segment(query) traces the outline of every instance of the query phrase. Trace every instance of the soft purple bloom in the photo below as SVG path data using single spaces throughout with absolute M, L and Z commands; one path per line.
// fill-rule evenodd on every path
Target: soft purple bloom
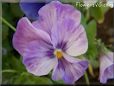
M 81 15 L 79 11 L 72 6 L 67 4 L 63 4 L 58 1 L 52 1 L 52 2 L 42 7 L 39 11 L 39 19 L 36 21 L 32 23 L 25 17 L 19 20 L 16 31 L 13 38 L 13 45 L 16 50 L 21 54 L 23 58 L 23 62 L 25 65 L 28 71 L 29 72 L 37 76 L 47 75 L 53 68 L 52 77 L 53 80 L 58 80 L 63 79 L 65 83 L 73 84 L 76 81 L 83 75 L 88 66 L 88 61 L 74 57 L 74 56 L 78 56 L 83 54 L 87 51 L 88 45 L 88 43 L 85 30 L 81 24 L 80 23 Z
M 114 53 L 113 52 L 109 52 L 105 54 L 100 57 L 100 77 L 99 78 L 101 83 L 107 83 L 107 80 L 110 79 L 114 79 Z
M 28 18 L 35 20 L 38 18 L 38 12 L 41 7 L 45 5 L 45 2 L 44 1 L 40 2 L 37 1 L 39 0 L 20 0 L 20 5 L 21 9 L 25 14 Z

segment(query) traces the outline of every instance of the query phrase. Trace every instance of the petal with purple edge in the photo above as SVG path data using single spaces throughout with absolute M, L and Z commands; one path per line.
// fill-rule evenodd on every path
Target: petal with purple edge
M 36 21 L 35 25 L 33 22 L 33 26 L 34 24 L 37 28 L 39 25 L 39 23 L 41 27 L 42 25 L 42 28 L 40 28 L 48 32 L 49 33 L 50 33 L 50 29 L 51 31 L 53 25 L 55 24 L 56 18 L 56 11 L 53 3 L 52 2 L 48 4 L 47 4 L 40 9 L 38 13 L 39 15 L 39 19 L 40 20 Z M 38 24 L 38 25 L 37 26 L 37 24 Z
M 113 79 L 112 78 L 114 79 L 114 61 L 113 63 L 114 57 L 114 53 L 113 52 L 109 52 L 106 54 L 101 56 L 100 59 L 100 74 L 99 78 L 101 83 L 107 83 L 108 78 L 109 79 Z
M 23 56 L 26 48 L 29 43 L 33 41 L 37 40 L 37 41 L 41 39 L 44 40 L 46 41 L 44 42 L 48 42 L 51 43 L 51 40 L 49 35 L 45 32 L 39 29 L 36 29 L 26 17 L 24 17 L 20 19 L 17 26 L 16 31 L 13 37 L 13 45 L 16 50 Z
M 57 59 L 55 58 L 41 57 L 43 58 L 29 58 L 25 57 L 23 58 L 27 58 L 23 60 L 23 62 L 25 65 L 27 69 L 27 71 L 37 76 L 47 75 L 54 67 L 57 63 Z
M 114 64 L 110 66 L 105 70 L 104 75 L 106 75 L 108 79 L 114 79 Z
M 74 59 L 73 57 L 66 55 L 65 55 L 64 59 L 59 60 L 58 64 L 59 65 L 55 67 L 52 75 L 52 79 L 55 80 L 63 79 L 65 83 L 70 84 L 74 84 L 76 80 L 77 81 L 81 76 L 83 76 L 84 73 L 88 66 L 88 61 L 84 60 Z M 71 57 L 71 61 L 70 59 Z
M 53 51 L 54 53 L 54 50 L 52 44 L 49 43 L 44 41 L 45 40 L 39 39 L 41 40 L 36 40 L 28 43 L 26 48 L 25 51 L 25 52 L 23 56 L 23 59 L 27 59 L 25 58 L 24 57 L 31 58 L 44 58 L 42 57 L 54 58 Z
M 40 9 L 38 13 L 39 13 L 40 20 L 41 21 L 36 21 L 34 25 L 37 27 L 37 23 L 39 27 L 39 22 L 40 22 L 41 25 L 40 26 L 42 26 L 42 30 L 43 29 L 49 33 L 51 33 L 51 29 L 52 29 L 57 26 L 57 22 L 64 23 L 66 21 L 71 21 L 76 22 L 72 25 L 78 26 L 80 22 L 81 16 L 80 12 L 77 10 L 72 6 L 67 4 L 63 4 L 58 1 L 54 1 L 50 2 L 49 4 L 47 4 Z M 61 29 L 62 29 L 62 27 L 60 28 Z M 65 29 L 67 28 L 63 28 L 64 29 Z M 70 27 L 69 30 L 71 29 Z
M 41 7 L 45 5 L 45 3 L 43 2 L 39 2 L 36 0 L 31 0 L 33 1 L 29 0 L 21 0 L 20 3 L 21 10 L 25 13 L 28 18 L 29 16 L 29 18 L 34 20 L 38 19 L 38 12 Z
M 56 63 L 56 67 L 55 65 L 52 75 L 52 79 L 54 80 L 58 80 L 62 79 L 62 78 L 64 74 L 64 67 L 60 61 L 59 60 L 57 65 Z
M 52 28 L 52 33 L 51 38 L 52 36 L 52 42 L 55 47 L 60 43 L 63 43 L 65 45 L 64 48 L 65 52 L 70 55 L 73 56 L 78 56 L 85 53 L 87 51 L 88 47 L 88 42 L 85 30 L 82 25 L 80 25 L 77 27 L 72 27 L 76 29 L 71 30 L 73 29 L 71 28 L 70 30 L 70 27 L 68 31 L 65 27 L 64 29 L 64 24 L 58 24 L 58 25 L 56 28 L 55 26 L 53 30 Z
M 81 15 L 79 11 L 77 10 L 72 6 L 67 4 L 63 4 L 58 1 L 52 1 L 52 2 L 46 5 L 39 10 L 39 20 L 34 22 L 33 25 L 33 26 L 38 27 L 43 30 L 49 33 L 52 39 L 52 42 L 55 48 L 57 48 L 58 44 L 60 44 L 66 48 L 67 49 L 63 49 L 70 55 L 73 56 L 77 56 L 83 54 L 87 51 L 88 45 L 87 36 L 86 38 L 86 33 L 82 25 L 80 25 L 80 23 Z M 60 46 L 59 46 L 60 48 L 62 47 Z
M 66 48 L 67 46 L 66 53 L 67 53 L 72 56 L 78 56 L 85 53 L 87 51 L 88 47 L 88 42 L 85 30 L 81 24 L 79 27 L 77 27 L 75 31 L 74 30 L 74 34 L 73 32 L 72 35 L 70 37 L 68 42 L 67 43 Z
M 25 50 L 25 52 L 23 58 L 23 62 L 25 65 L 28 71 L 29 72 L 37 76 L 47 75 L 54 67 L 57 63 L 57 59 L 55 57 L 54 59 L 53 53 L 53 49 L 51 45 L 51 44 L 48 43 L 43 40 L 37 40 L 30 42 Z M 50 52 L 51 54 L 48 53 Z

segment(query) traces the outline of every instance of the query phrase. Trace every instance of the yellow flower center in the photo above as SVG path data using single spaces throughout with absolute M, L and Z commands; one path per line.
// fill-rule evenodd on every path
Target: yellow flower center
M 63 56 L 63 54 L 61 50 L 56 50 L 55 49 L 54 54 L 58 59 L 61 59 Z

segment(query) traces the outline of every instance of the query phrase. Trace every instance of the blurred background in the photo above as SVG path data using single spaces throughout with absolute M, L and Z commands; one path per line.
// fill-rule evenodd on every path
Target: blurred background
M 24 65 L 22 63 L 21 57 L 14 49 L 12 45 L 12 39 L 14 32 L 8 25 L 3 22 L 2 25 L 2 84 L 49 84 L 64 84 L 63 81 L 52 81 L 51 78 L 51 73 L 48 75 L 41 77 L 37 77 L 27 72 Z M 114 46 L 113 48 L 114 40 L 114 34 L 113 36 L 114 30 L 114 21 L 113 23 L 114 16 L 113 18 L 114 12 L 114 8 L 106 7 L 101 7 L 95 8 L 97 7 L 92 7 L 88 9 L 86 9 L 83 7 L 75 6 L 75 4 L 73 3 L 69 3 L 74 6 L 82 12 L 82 20 L 81 22 L 86 28 L 88 24 L 90 24 L 91 21 L 94 21 L 96 26 L 96 38 L 101 39 L 110 50 L 114 51 Z M 2 17 L 10 24 L 14 27 L 16 27 L 18 21 L 21 17 L 25 16 L 23 12 L 22 12 L 20 8 L 19 3 L 2 3 Z M 99 73 L 98 62 L 97 62 L 93 65 L 96 67 L 93 67 L 94 72 L 94 76 L 90 76 L 92 75 L 87 71 L 89 76 L 90 84 L 100 84 L 98 79 Z M 79 84 L 86 84 L 85 79 L 86 78 L 82 77 L 76 82 L 77 86 Z M 111 80 L 109 80 L 107 84 L 112 84 L 113 81 Z M 92 53 L 94 53 L 97 51 L 92 50 Z M 103 21 L 99 23 L 100 20 L 102 20 Z M 91 28 L 94 28 L 92 24 Z M 93 61 L 95 62 L 94 58 Z

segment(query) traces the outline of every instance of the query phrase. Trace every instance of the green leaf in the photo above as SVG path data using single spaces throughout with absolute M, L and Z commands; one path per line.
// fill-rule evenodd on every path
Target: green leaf
M 12 56 L 9 54 L 6 56 L 4 56 L 3 61 L 4 62 L 3 65 L 3 69 L 9 69 L 16 70 L 20 72 L 22 72 L 26 71 L 25 67 L 22 63 L 22 60 L 19 58 L 15 58 L 17 57 Z
M 25 66 L 22 64 L 22 60 L 18 58 L 14 57 L 12 57 L 12 60 L 13 64 L 11 64 L 13 69 L 17 70 L 21 72 L 26 71 Z M 21 57 L 20 56 L 20 58 L 21 58 Z
M 96 42 L 95 38 L 96 40 L 96 24 L 95 20 L 91 20 L 93 21 L 89 21 L 91 22 L 87 25 L 86 30 L 88 41 L 88 50 L 86 54 L 88 58 L 95 58 L 97 54 L 97 48 L 95 40 Z
M 65 84 L 63 80 L 56 80 L 58 81 L 54 81 L 54 83 L 59 84 L 65 85 L 63 84 Z
M 111 7 L 105 6 L 106 7 L 101 6 L 101 9 L 104 15 L 110 8 Z
M 89 60 L 91 64 L 94 68 L 97 68 L 98 67 L 98 63 L 97 58 L 98 52 L 96 42 L 96 35 L 97 31 L 96 26 L 96 22 L 97 21 L 94 20 L 90 21 L 86 28 L 87 37 L 88 39 L 88 51 L 86 52 L 86 56 Z
M 84 15 L 82 13 L 81 16 L 81 24 L 86 28 L 87 23 L 86 25 L 86 19 Z
M 101 8 L 102 7 L 97 6 L 93 7 L 94 6 L 90 7 L 89 12 L 90 10 L 90 15 L 94 18 L 95 18 L 96 21 L 98 21 L 98 23 L 102 23 L 104 20 L 104 14 Z
M 2 84 L 13 84 L 14 80 L 18 77 L 18 75 L 16 71 L 11 69 L 5 69 L 7 70 L 2 70 Z
M 16 70 L 12 70 L 10 69 L 8 70 L 3 70 L 2 75 L 3 73 L 3 77 L 2 84 L 25 84 L 23 85 L 27 84 L 25 85 L 32 84 L 40 84 L 40 85 L 42 84 L 45 85 L 43 84 L 48 85 L 53 84 L 53 83 L 49 78 L 45 77 L 41 77 L 35 76 L 27 72 L 19 72 L 17 71 L 16 73 Z
M 91 43 L 92 40 L 92 43 L 94 39 L 95 41 L 96 34 L 96 30 L 97 32 L 96 27 L 96 22 L 97 21 L 94 20 L 90 21 L 86 28 L 86 31 L 89 42 Z
M 45 84 L 50 85 L 48 84 L 53 84 L 51 80 L 49 78 L 45 77 L 41 77 L 35 76 L 26 72 L 22 72 L 24 73 L 21 73 L 19 77 L 15 80 L 14 84 L 23 84 L 21 83 L 26 84 Z

